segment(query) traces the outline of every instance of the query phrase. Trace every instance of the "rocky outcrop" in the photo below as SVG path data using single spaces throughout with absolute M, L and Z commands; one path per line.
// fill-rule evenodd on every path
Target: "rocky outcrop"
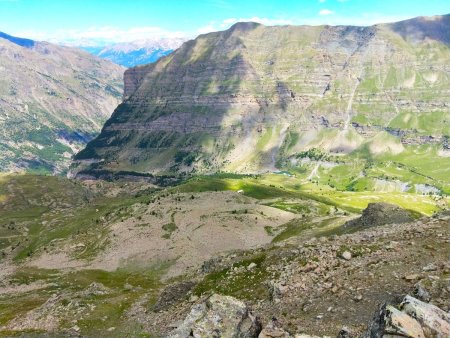
M 198 269 L 195 275 L 198 279 L 197 294 L 201 299 L 213 293 L 221 292 L 238 298 L 245 294 L 246 303 L 261 320 L 264 334 L 306 334 L 314 336 L 336 336 L 341 329 L 341 337 L 363 338 L 370 321 L 373 331 L 378 327 L 378 332 L 386 327 L 384 317 L 379 312 L 373 321 L 374 313 L 382 302 L 393 313 L 402 312 L 411 317 L 404 306 L 399 307 L 403 295 L 408 294 L 425 304 L 430 304 L 448 312 L 448 275 L 450 267 L 446 261 L 448 257 L 448 216 L 441 214 L 429 219 L 424 218 L 414 222 L 365 228 L 337 236 L 314 238 L 307 240 L 294 237 L 268 247 L 242 253 L 235 252 L 224 255 L 207 269 Z M 189 297 L 164 312 L 152 313 L 151 323 L 160 328 L 163 335 L 172 329 L 166 324 L 179 322 L 181 313 L 185 314 L 198 299 Z M 257 260 L 257 268 L 249 269 L 250 263 Z M 403 315 L 394 319 L 411 321 Z
M 398 309 L 390 305 L 383 305 L 371 324 L 366 335 L 367 338 L 390 337 L 430 338 L 441 338 L 450 336 L 450 315 L 434 305 L 426 303 L 408 295 L 403 300 Z
M 399 206 L 387 203 L 369 203 L 366 209 L 363 210 L 362 216 L 356 219 L 350 221 L 345 224 L 346 227 L 364 227 L 379 226 L 387 224 L 404 223 L 410 222 L 414 219 L 412 212 L 401 208 Z
M 179 326 L 166 337 L 172 338 L 205 337 L 288 338 L 321 338 L 303 333 L 293 334 L 285 330 L 280 322 L 275 317 L 262 329 L 261 324 L 258 317 L 254 317 L 244 303 L 232 297 L 214 294 L 207 301 L 193 306 L 189 314 Z M 408 295 L 406 295 L 398 308 L 384 304 L 377 313 L 364 336 L 368 338 L 393 338 L 397 337 L 422 338 L 442 338 L 450 336 L 450 315 L 434 305 L 426 303 Z M 351 333 L 345 327 L 337 334 L 337 338 L 352 337 Z
M 288 332 L 283 329 L 282 325 L 278 322 L 276 318 L 272 318 L 272 320 L 267 325 L 260 333 L 258 337 L 259 338 L 290 338 L 291 336 Z
M 138 89 L 148 71 L 149 70 L 145 67 L 140 66 L 142 67 L 136 67 L 128 69 L 124 72 L 124 88 L 123 99 L 126 100 Z
M 195 285 L 195 282 L 189 281 L 186 281 L 170 285 L 163 290 L 159 296 L 157 301 L 154 307 L 154 311 L 161 311 L 166 309 L 178 301 L 182 300 Z
M 400 306 L 401 310 L 420 324 L 426 337 L 450 337 L 450 315 L 434 305 L 423 302 L 410 296 L 406 296 Z
M 292 334 L 285 330 L 275 317 L 262 329 L 259 319 L 252 314 L 244 303 L 232 297 L 214 294 L 206 302 L 195 305 L 182 323 L 166 337 L 172 338 L 205 337 L 231 337 L 262 338 L 321 338 L 302 333 Z M 391 305 L 384 304 L 374 317 L 365 335 L 366 338 L 389 338 L 399 337 L 420 338 L 442 338 L 450 336 L 450 315 L 434 305 L 426 303 L 407 295 L 400 304 L 398 309 Z M 344 327 L 337 335 L 338 338 L 351 337 L 351 333 Z
M 232 297 L 214 294 L 203 303 L 193 306 L 190 312 L 180 326 L 168 334 L 167 338 L 182 338 L 193 337 L 197 338 L 218 337 L 243 338 L 256 338 L 261 330 L 261 325 L 258 318 L 252 315 L 245 303 Z

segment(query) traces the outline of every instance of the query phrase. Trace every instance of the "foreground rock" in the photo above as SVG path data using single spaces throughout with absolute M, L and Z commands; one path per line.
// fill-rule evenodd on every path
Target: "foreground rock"
M 436 337 L 434 336 L 450 337 L 450 315 L 434 305 L 423 302 L 410 296 L 406 296 L 401 305 L 401 310 L 412 318 L 415 318 L 417 322 L 421 325 L 426 337 Z
M 431 304 L 426 303 L 408 295 L 403 300 L 398 309 L 392 306 L 383 306 L 372 322 L 366 335 L 367 338 L 390 337 L 402 337 L 421 338 L 446 337 L 450 337 L 450 318 L 448 314 L 439 308 Z
M 448 294 L 448 275 L 450 271 L 450 262 L 447 264 L 449 243 L 447 234 L 450 217 L 443 215 L 408 223 L 371 227 L 347 234 L 305 239 L 294 237 L 283 243 L 277 243 L 268 247 L 242 253 L 234 252 L 228 256 L 224 256 L 206 274 L 200 268 L 195 276 L 197 284 L 195 293 L 202 299 L 214 293 L 221 293 L 241 299 L 245 294 L 247 305 L 260 319 L 266 331 L 274 331 L 269 327 L 274 316 L 283 330 L 291 335 L 303 333 L 314 336 L 335 336 L 344 326 L 349 330 L 345 337 L 364 337 L 368 327 L 379 304 L 392 304 L 397 311 L 402 311 L 397 305 L 401 302 L 403 295 L 408 294 L 423 302 L 432 304 L 445 311 L 449 311 Z M 185 319 L 192 306 L 191 300 L 186 297 L 172 305 L 164 312 L 149 312 L 143 323 L 152 323 L 147 326 L 149 333 L 157 327 L 159 336 L 165 336 L 174 328 L 170 325 Z M 346 251 L 352 255 L 349 261 L 342 257 Z M 246 269 L 252 261 L 258 266 L 253 269 Z
M 346 227 L 364 227 L 379 226 L 387 224 L 394 224 L 405 223 L 409 222 L 413 220 L 413 216 L 412 212 L 401 208 L 399 206 L 387 203 L 369 203 L 367 207 L 363 212 L 361 217 L 350 221 L 345 224 Z
M 194 337 L 198 338 L 215 337 L 231 337 L 250 338 L 257 337 L 262 328 L 258 318 L 252 315 L 245 303 L 232 297 L 214 294 L 206 302 L 194 305 L 185 319 L 179 327 L 169 333 L 168 337 L 173 338 L 179 338 Z
M 281 338 L 287 338 L 291 337 L 291 335 L 283 329 L 280 323 L 274 318 L 273 318 L 271 322 L 261 331 L 258 337 L 259 338 L 276 338 L 274 337 Z
M 195 305 L 180 326 L 169 334 L 169 338 L 208 337 L 278 338 L 321 338 L 317 336 L 311 336 L 303 333 L 293 334 L 285 330 L 280 322 L 274 317 L 263 329 L 258 317 L 253 315 L 242 301 L 232 297 L 214 294 L 206 302 Z M 408 295 L 406 295 L 398 308 L 384 304 L 374 317 L 365 335 L 366 338 L 393 338 L 398 337 L 421 338 L 450 337 L 450 315 L 434 305 L 426 303 Z M 351 333 L 344 327 L 337 335 L 338 338 L 351 337 Z

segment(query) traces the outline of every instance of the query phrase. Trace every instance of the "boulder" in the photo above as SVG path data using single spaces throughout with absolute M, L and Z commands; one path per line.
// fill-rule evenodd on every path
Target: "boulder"
M 337 338 L 351 338 L 352 336 L 351 332 L 348 328 L 344 326 L 340 331 L 337 336 Z
M 103 295 L 105 295 L 111 292 L 111 290 L 103 285 L 102 283 L 92 282 L 85 290 L 80 293 L 81 296 L 88 297 Z
M 384 334 L 384 337 L 386 334 L 403 337 L 420 338 L 425 338 L 425 335 L 420 324 L 413 318 L 391 306 L 387 306 L 386 311 Z
M 257 267 L 257 264 L 253 262 L 252 262 L 248 265 L 247 270 L 251 271 L 249 270 L 252 270 Z
M 387 224 L 396 224 L 409 222 L 414 220 L 413 213 L 400 207 L 399 206 L 387 203 L 369 203 L 366 209 L 363 210 L 361 217 L 346 222 L 344 226 L 349 227 L 364 227 L 379 226 Z
M 262 328 L 259 318 L 252 315 L 245 303 L 229 296 L 214 294 L 203 303 L 199 304 L 193 306 L 190 312 L 180 326 L 169 333 L 167 337 L 172 338 L 184 338 L 188 337 L 203 338 L 223 337 L 238 338 L 257 338 Z
M 259 338 L 288 338 L 292 337 L 289 333 L 284 330 L 276 318 L 272 318 L 272 320 L 260 333 L 258 337 Z
M 411 296 L 405 296 L 398 309 L 396 307 L 383 305 L 377 313 L 369 326 L 369 328 L 364 337 L 367 338 L 392 338 L 396 337 L 423 338 L 439 338 L 450 337 L 450 319 L 448 314 L 434 305 L 423 302 Z
M 279 300 L 282 296 L 283 292 L 283 287 L 278 283 L 272 280 L 271 280 L 266 283 L 269 292 L 270 298 L 273 301 Z
M 439 308 L 431 304 L 423 302 L 411 296 L 407 295 L 404 299 L 400 306 L 403 312 L 417 320 L 422 326 L 426 336 L 429 337 L 450 337 L 450 315 Z
M 348 251 L 344 251 L 341 255 L 342 258 L 346 260 L 350 260 L 352 258 L 352 254 Z

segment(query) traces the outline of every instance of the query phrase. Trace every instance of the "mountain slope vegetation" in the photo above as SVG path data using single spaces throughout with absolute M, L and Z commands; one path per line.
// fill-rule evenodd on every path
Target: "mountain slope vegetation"
M 249 176 L 224 174 L 195 177 L 178 185 L 164 188 L 141 182 L 78 181 L 57 176 L 0 174 L 0 336 L 32 335 L 66 336 L 80 334 L 87 337 L 110 336 L 164 336 L 184 317 L 191 306 L 203 301 L 213 293 L 230 295 L 246 301 L 261 315 L 265 324 L 275 315 L 286 329 L 297 331 L 298 324 L 315 334 L 336 334 L 344 324 L 353 330 L 363 330 L 380 301 L 389 301 L 410 290 L 419 278 L 433 297 L 433 303 L 448 309 L 448 295 L 444 286 L 449 267 L 443 263 L 448 252 L 447 238 L 449 217 L 441 212 L 449 206 L 449 199 L 405 193 L 337 192 L 309 184 L 299 185 L 298 178 L 275 174 Z M 345 225 L 371 203 L 382 200 L 410 209 L 411 223 L 370 226 Z M 346 250 L 353 256 L 348 262 L 341 257 Z M 391 210 L 387 218 L 398 220 L 395 210 Z M 432 271 L 421 269 L 432 264 Z M 366 208 L 362 218 L 368 220 Z
M 332 337 L 363 337 L 374 314 L 375 332 L 404 335 L 409 330 L 392 330 L 389 325 L 420 327 L 424 318 L 400 312 L 388 304 L 397 304 L 407 293 L 424 300 L 423 309 L 439 307 L 440 319 L 432 324 L 447 330 L 449 303 L 448 227 L 450 220 L 450 177 L 448 68 L 450 57 L 448 34 L 450 16 L 437 16 L 369 27 L 337 26 L 266 27 L 255 23 L 238 23 L 228 30 L 199 36 L 153 64 L 128 69 L 124 76 L 124 98 L 98 135 L 77 156 L 69 177 L 28 174 L 0 174 L 0 336 L 170 337 L 215 336 L 229 332 L 231 321 L 249 337 Z M 81 127 L 84 115 L 74 122 L 75 127 Z
M 77 49 L 58 46 L 48 43 L 13 37 L 2 32 L 0 41 L 0 171 L 29 171 L 51 173 L 59 173 L 67 171 L 72 155 L 76 153 L 99 132 L 103 124 L 120 101 L 122 94 L 122 80 L 123 68 Z
M 185 43 L 178 50 L 155 63 L 130 69 L 125 72 L 125 98 L 104 126 L 101 134 L 76 156 L 80 165 L 75 170 L 94 175 L 100 171 L 124 171 L 159 174 L 230 172 L 249 173 L 283 170 L 300 173 L 310 180 L 325 177 L 333 185 L 352 190 L 364 187 L 380 188 L 386 180 L 398 182 L 388 189 L 426 192 L 432 189 L 449 192 L 448 174 L 443 171 L 450 166 L 449 134 L 450 118 L 448 90 L 450 49 L 448 42 L 449 15 L 432 17 L 420 17 L 402 22 L 365 27 L 343 26 L 295 26 L 267 27 L 254 23 L 238 23 L 226 31 L 206 34 Z M 315 150 L 320 150 L 321 157 L 310 157 Z M 335 178 L 347 176 L 347 181 L 334 182 Z M 335 175 L 340 171 L 345 171 L 345 175 Z

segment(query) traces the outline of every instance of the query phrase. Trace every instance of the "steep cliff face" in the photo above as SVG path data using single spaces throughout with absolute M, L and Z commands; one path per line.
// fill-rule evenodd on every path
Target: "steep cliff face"
M 448 91 L 450 50 L 448 43 L 449 15 L 430 18 L 419 18 L 398 23 L 368 27 L 338 26 L 297 26 L 267 27 L 254 23 L 238 23 L 226 31 L 207 34 L 185 43 L 176 51 L 155 63 L 126 71 L 124 100 L 104 126 L 101 134 L 75 157 L 81 162 L 97 162 L 87 170 L 98 169 L 161 173 L 185 171 L 213 172 L 219 170 L 242 172 L 256 172 L 273 170 L 295 154 L 313 148 L 320 148 L 328 153 L 339 154 L 367 149 L 374 154 L 381 152 L 400 154 L 408 143 L 424 143 L 431 139 L 442 148 L 450 131 L 450 95 Z
M 120 101 L 122 92 L 122 78 L 123 68 L 77 49 L 53 45 L 48 43 L 13 37 L 6 34 L 0 34 L 0 171 L 15 171 L 32 170 L 56 173 L 67 170 L 72 156 L 85 146 L 87 142 L 97 135 L 103 124 Z

